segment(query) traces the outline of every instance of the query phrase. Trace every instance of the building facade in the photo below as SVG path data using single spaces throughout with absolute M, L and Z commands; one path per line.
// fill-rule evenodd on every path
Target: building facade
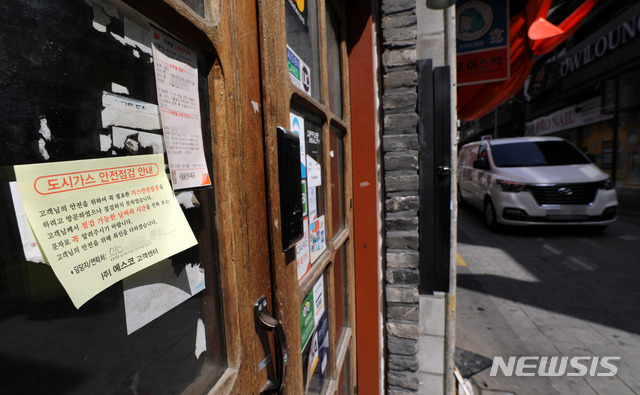
M 532 74 L 530 86 L 531 100 L 527 117 L 526 132 L 531 135 L 555 135 L 564 137 L 573 142 L 585 152 L 597 165 L 610 174 L 615 181 L 623 214 L 636 216 L 640 209 L 638 202 L 638 185 L 640 174 L 637 109 L 638 103 L 635 93 L 638 83 L 638 72 L 640 61 L 638 57 L 640 4 L 610 1 L 599 4 L 592 12 L 590 19 L 556 55 L 538 66 Z
M 637 218 L 640 211 L 637 201 L 637 181 L 638 145 L 636 140 L 637 124 L 635 117 L 637 102 L 633 93 L 637 84 L 638 57 L 638 3 L 611 0 L 598 2 L 575 33 L 553 52 L 537 58 L 528 81 L 518 93 L 493 111 L 474 121 L 462 123 L 460 133 L 461 143 L 477 140 L 483 136 L 506 137 L 529 135 L 551 135 L 563 137 L 573 142 L 587 154 L 591 160 L 606 172 L 615 180 L 618 193 L 620 214 L 628 218 Z M 562 9 L 549 16 L 549 20 L 561 20 L 568 15 L 568 11 Z

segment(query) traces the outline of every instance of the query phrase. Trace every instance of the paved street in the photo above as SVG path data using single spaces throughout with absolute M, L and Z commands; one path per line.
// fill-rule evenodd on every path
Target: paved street
M 486 368 L 470 376 L 476 394 L 632 394 L 640 392 L 640 225 L 620 220 L 601 233 L 579 229 L 554 228 L 534 229 L 507 229 L 495 234 L 485 229 L 479 212 L 467 208 L 459 210 L 458 239 L 458 274 L 456 326 L 456 345 L 464 354 L 475 355 Z M 491 362 L 496 355 L 503 358 L 529 356 L 604 357 L 609 356 L 622 357 L 612 363 L 618 367 L 616 376 L 604 377 L 590 374 L 591 360 L 583 359 L 580 363 L 587 366 L 585 375 L 567 376 L 576 369 L 567 366 L 566 373 L 558 377 L 543 377 L 538 374 L 526 377 L 506 377 L 501 370 L 494 377 L 490 376 Z M 595 373 L 608 371 L 596 362 Z M 525 372 L 535 372 L 537 368 L 528 368 Z

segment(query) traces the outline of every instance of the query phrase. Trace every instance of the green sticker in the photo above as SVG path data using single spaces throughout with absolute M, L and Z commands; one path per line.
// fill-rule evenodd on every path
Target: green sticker
M 313 333 L 314 329 L 315 320 L 314 319 L 313 294 L 313 290 L 308 293 L 304 300 L 301 307 L 300 326 L 301 324 L 301 345 L 303 350 Z

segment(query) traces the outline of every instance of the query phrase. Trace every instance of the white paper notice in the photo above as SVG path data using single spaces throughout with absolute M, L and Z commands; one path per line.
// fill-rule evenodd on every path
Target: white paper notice
M 144 52 L 151 55 L 151 48 L 149 47 L 150 39 L 150 31 L 145 27 L 139 25 L 128 18 L 124 17 L 124 23 L 125 43 L 133 47 L 137 47 Z
M 110 126 L 120 126 L 130 128 L 149 130 L 160 129 L 160 118 L 158 115 L 158 106 L 154 104 L 149 103 L 104 91 L 102 95 L 102 101 L 103 109 L 101 113 L 102 126 L 106 128 Z
M 321 165 L 311 157 L 312 156 L 307 155 L 307 174 L 308 184 L 309 188 L 320 186 L 322 184 L 321 169 Z
M 142 271 L 123 279 L 124 298 L 127 333 L 130 334 L 182 303 L 205 288 L 204 273 L 197 264 L 193 265 L 187 264 L 177 276 L 169 258 L 160 262 Z
M 309 240 L 308 225 L 308 220 L 306 217 L 303 221 L 303 227 L 304 231 L 303 238 L 297 242 L 296 246 L 297 266 L 297 272 L 298 280 L 301 280 L 304 276 L 310 269 L 311 265 L 310 256 Z
M 309 189 L 308 194 L 308 201 L 309 221 L 313 221 L 317 219 L 317 192 L 315 187 Z
M 192 49 L 156 30 L 152 33 L 152 45 L 157 92 L 165 143 L 173 187 L 175 190 L 200 186 L 211 185 L 206 163 L 203 146 L 199 102 L 197 60 L 196 55 Z
M 14 205 L 14 209 L 21 238 L 24 252 L 26 260 L 37 263 L 45 263 L 36 241 L 35 237 L 31 229 L 22 204 L 18 189 L 17 182 L 10 182 L 10 188 Z M 307 246 L 307 252 L 308 250 L 308 244 Z

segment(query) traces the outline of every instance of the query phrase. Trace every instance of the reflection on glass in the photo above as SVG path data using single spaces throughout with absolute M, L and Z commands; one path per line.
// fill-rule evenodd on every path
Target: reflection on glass
M 326 280 L 327 276 L 323 273 L 316 281 L 312 289 L 302 302 L 300 317 L 301 326 L 303 383 L 306 394 L 319 394 L 323 388 L 327 385 L 329 380 L 325 380 L 331 369 L 331 359 L 329 345 L 329 311 L 327 304 Z
M 330 144 L 331 172 L 331 187 L 332 209 L 332 230 L 334 238 L 345 226 L 345 208 L 344 161 L 344 133 L 334 127 L 331 127 Z
M 286 38 L 288 49 L 287 55 L 289 72 L 294 84 L 317 100 L 320 100 L 321 89 L 320 84 L 319 50 L 318 35 L 318 20 L 316 0 L 300 1 L 286 0 Z
M 342 118 L 343 114 L 342 107 L 342 81 L 340 47 L 340 32 L 338 20 L 333 9 L 330 2 L 326 2 L 327 26 L 326 42 L 327 46 L 328 87 L 329 93 L 329 102 L 330 108 L 337 117 Z
M 341 371 L 340 376 L 338 387 L 338 395 L 346 395 L 350 394 L 349 387 L 349 373 L 350 363 L 349 365 L 350 357 L 350 349 L 346 354 L 345 360 Z
M 182 0 L 183 4 L 184 3 L 197 13 L 199 15 L 204 18 L 204 0 Z
M 640 75 L 635 71 L 633 72 L 624 74 L 620 76 L 619 85 L 619 108 L 624 109 L 631 107 L 640 105 L 640 99 L 637 93 L 640 88 Z
M 346 244 L 336 251 L 335 260 L 333 265 L 334 277 L 335 307 L 336 315 L 335 320 L 336 324 L 335 333 L 341 334 L 344 327 L 349 326 L 347 304 L 348 290 L 346 285 L 347 278 L 346 245 Z

